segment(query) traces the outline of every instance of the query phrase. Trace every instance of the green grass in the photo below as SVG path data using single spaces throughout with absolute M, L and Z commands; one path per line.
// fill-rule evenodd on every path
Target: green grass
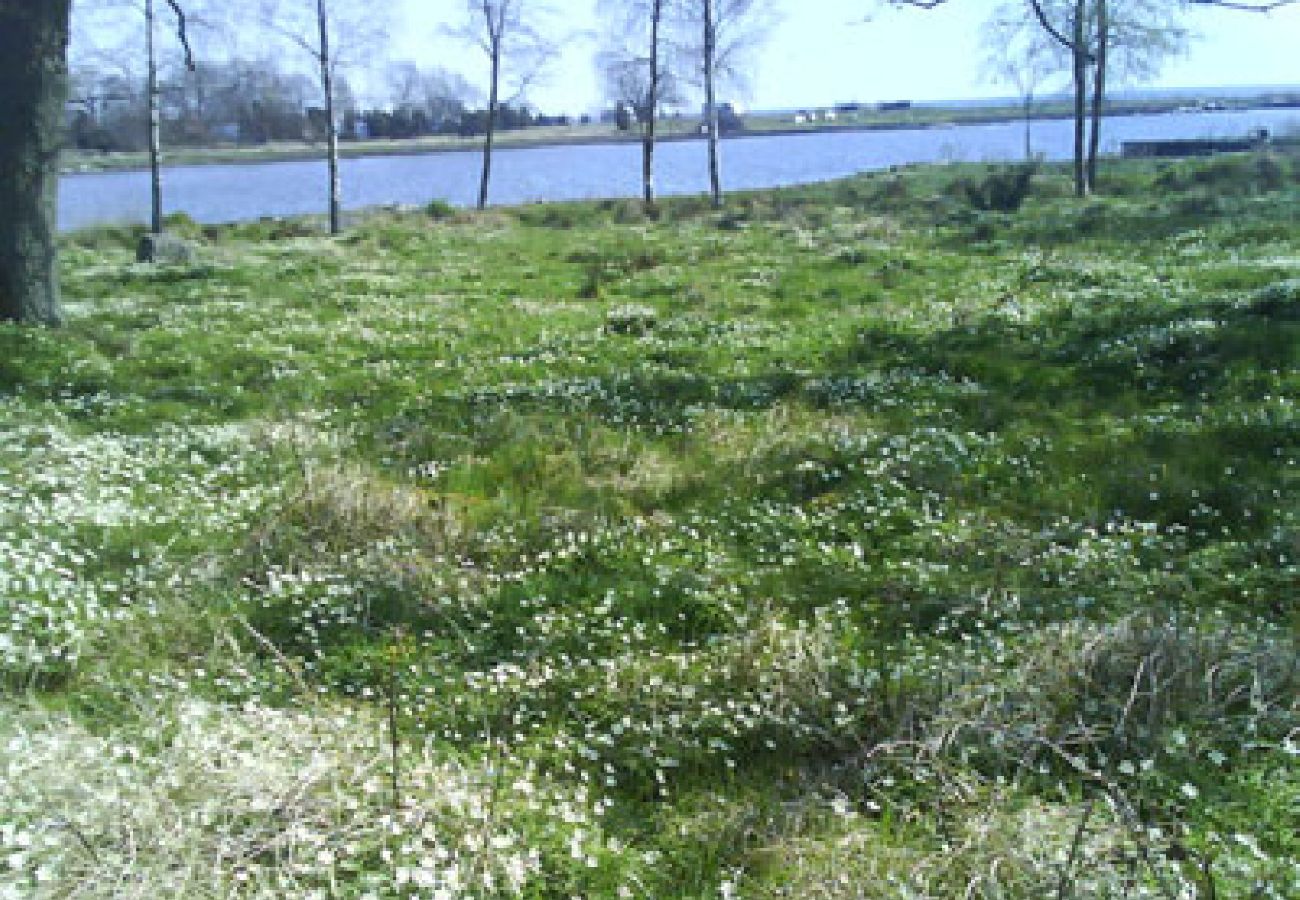
M 921 168 L 733 198 L 716 214 L 699 197 L 668 201 L 652 219 L 626 200 L 469 212 L 375 213 L 337 240 L 300 223 L 203 228 L 177 220 L 199 251 L 189 267 L 136 265 L 130 229 L 101 229 L 68 237 L 63 256 L 68 325 L 58 332 L 0 326 L 0 885 L 16 896 L 919 897 L 1294 896 L 1298 890 L 1300 450 L 1300 169 L 1293 158 L 1244 157 L 1201 163 L 1113 165 L 1097 198 L 1073 201 L 1061 169 L 1040 170 L 1016 213 L 976 209 L 1006 174 L 972 166 Z

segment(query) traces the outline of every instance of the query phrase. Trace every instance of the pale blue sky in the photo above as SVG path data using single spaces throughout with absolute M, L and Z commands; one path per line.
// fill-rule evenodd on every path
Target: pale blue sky
M 933 100 L 1005 95 L 1013 92 L 981 78 L 980 25 L 994 4 L 986 0 L 954 0 L 935 11 L 895 10 L 871 0 L 777 0 L 780 20 L 759 57 L 746 105 L 757 108 L 782 108 L 892 99 Z M 1300 4 L 1265 15 L 1199 8 L 1188 13 L 1185 21 L 1200 35 L 1184 57 L 1172 59 L 1152 87 L 1192 87 L 1225 85 L 1300 84 L 1300 8 Z M 459 50 L 438 33 L 439 11 L 460 11 L 461 0 L 403 0 L 392 55 L 443 63 L 479 81 L 478 59 Z M 591 60 L 591 42 L 574 38 L 547 82 L 530 90 L 529 98 L 547 111 L 580 112 L 599 105 L 601 99 Z M 550 0 L 565 29 L 594 29 L 593 0 Z

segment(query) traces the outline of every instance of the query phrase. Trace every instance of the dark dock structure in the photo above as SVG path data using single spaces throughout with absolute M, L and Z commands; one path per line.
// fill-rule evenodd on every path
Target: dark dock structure
M 1270 138 L 1267 129 L 1259 129 L 1242 138 L 1159 139 L 1155 140 L 1123 141 L 1121 147 L 1121 155 L 1125 158 L 1168 158 L 1208 156 L 1220 153 L 1249 152 L 1268 146 Z

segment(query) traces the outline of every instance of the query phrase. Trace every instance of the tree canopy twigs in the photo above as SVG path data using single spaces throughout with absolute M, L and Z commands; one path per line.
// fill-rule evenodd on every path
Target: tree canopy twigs
M 1049 36 L 1064 48 L 1073 51 L 1075 47 L 1073 39 L 1068 37 L 1051 22 L 1039 0 L 1029 0 L 1029 5 L 1038 23 Z

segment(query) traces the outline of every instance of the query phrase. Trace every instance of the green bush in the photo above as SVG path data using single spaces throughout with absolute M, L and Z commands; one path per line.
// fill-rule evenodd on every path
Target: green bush
M 1207 160 L 1194 160 L 1161 167 L 1154 180 L 1154 185 L 1161 190 L 1172 192 L 1187 192 L 1198 188 L 1219 195 L 1250 195 L 1280 190 L 1297 177 L 1296 167 L 1277 154 L 1262 152 L 1247 154 L 1226 154 Z
M 202 225 L 189 215 L 183 212 L 177 212 L 166 216 L 163 221 L 164 231 L 187 240 L 199 240 L 205 237 L 205 229 Z
M 1015 212 L 1021 207 L 1031 191 L 1034 179 L 1040 167 L 1039 161 L 1026 162 L 992 167 L 987 174 L 978 180 L 966 178 L 957 181 L 958 188 L 972 207 L 981 211 Z
M 437 221 L 441 221 L 449 219 L 453 217 L 457 214 L 457 208 L 448 202 L 440 199 L 433 199 L 425 207 L 426 214 L 431 218 Z

